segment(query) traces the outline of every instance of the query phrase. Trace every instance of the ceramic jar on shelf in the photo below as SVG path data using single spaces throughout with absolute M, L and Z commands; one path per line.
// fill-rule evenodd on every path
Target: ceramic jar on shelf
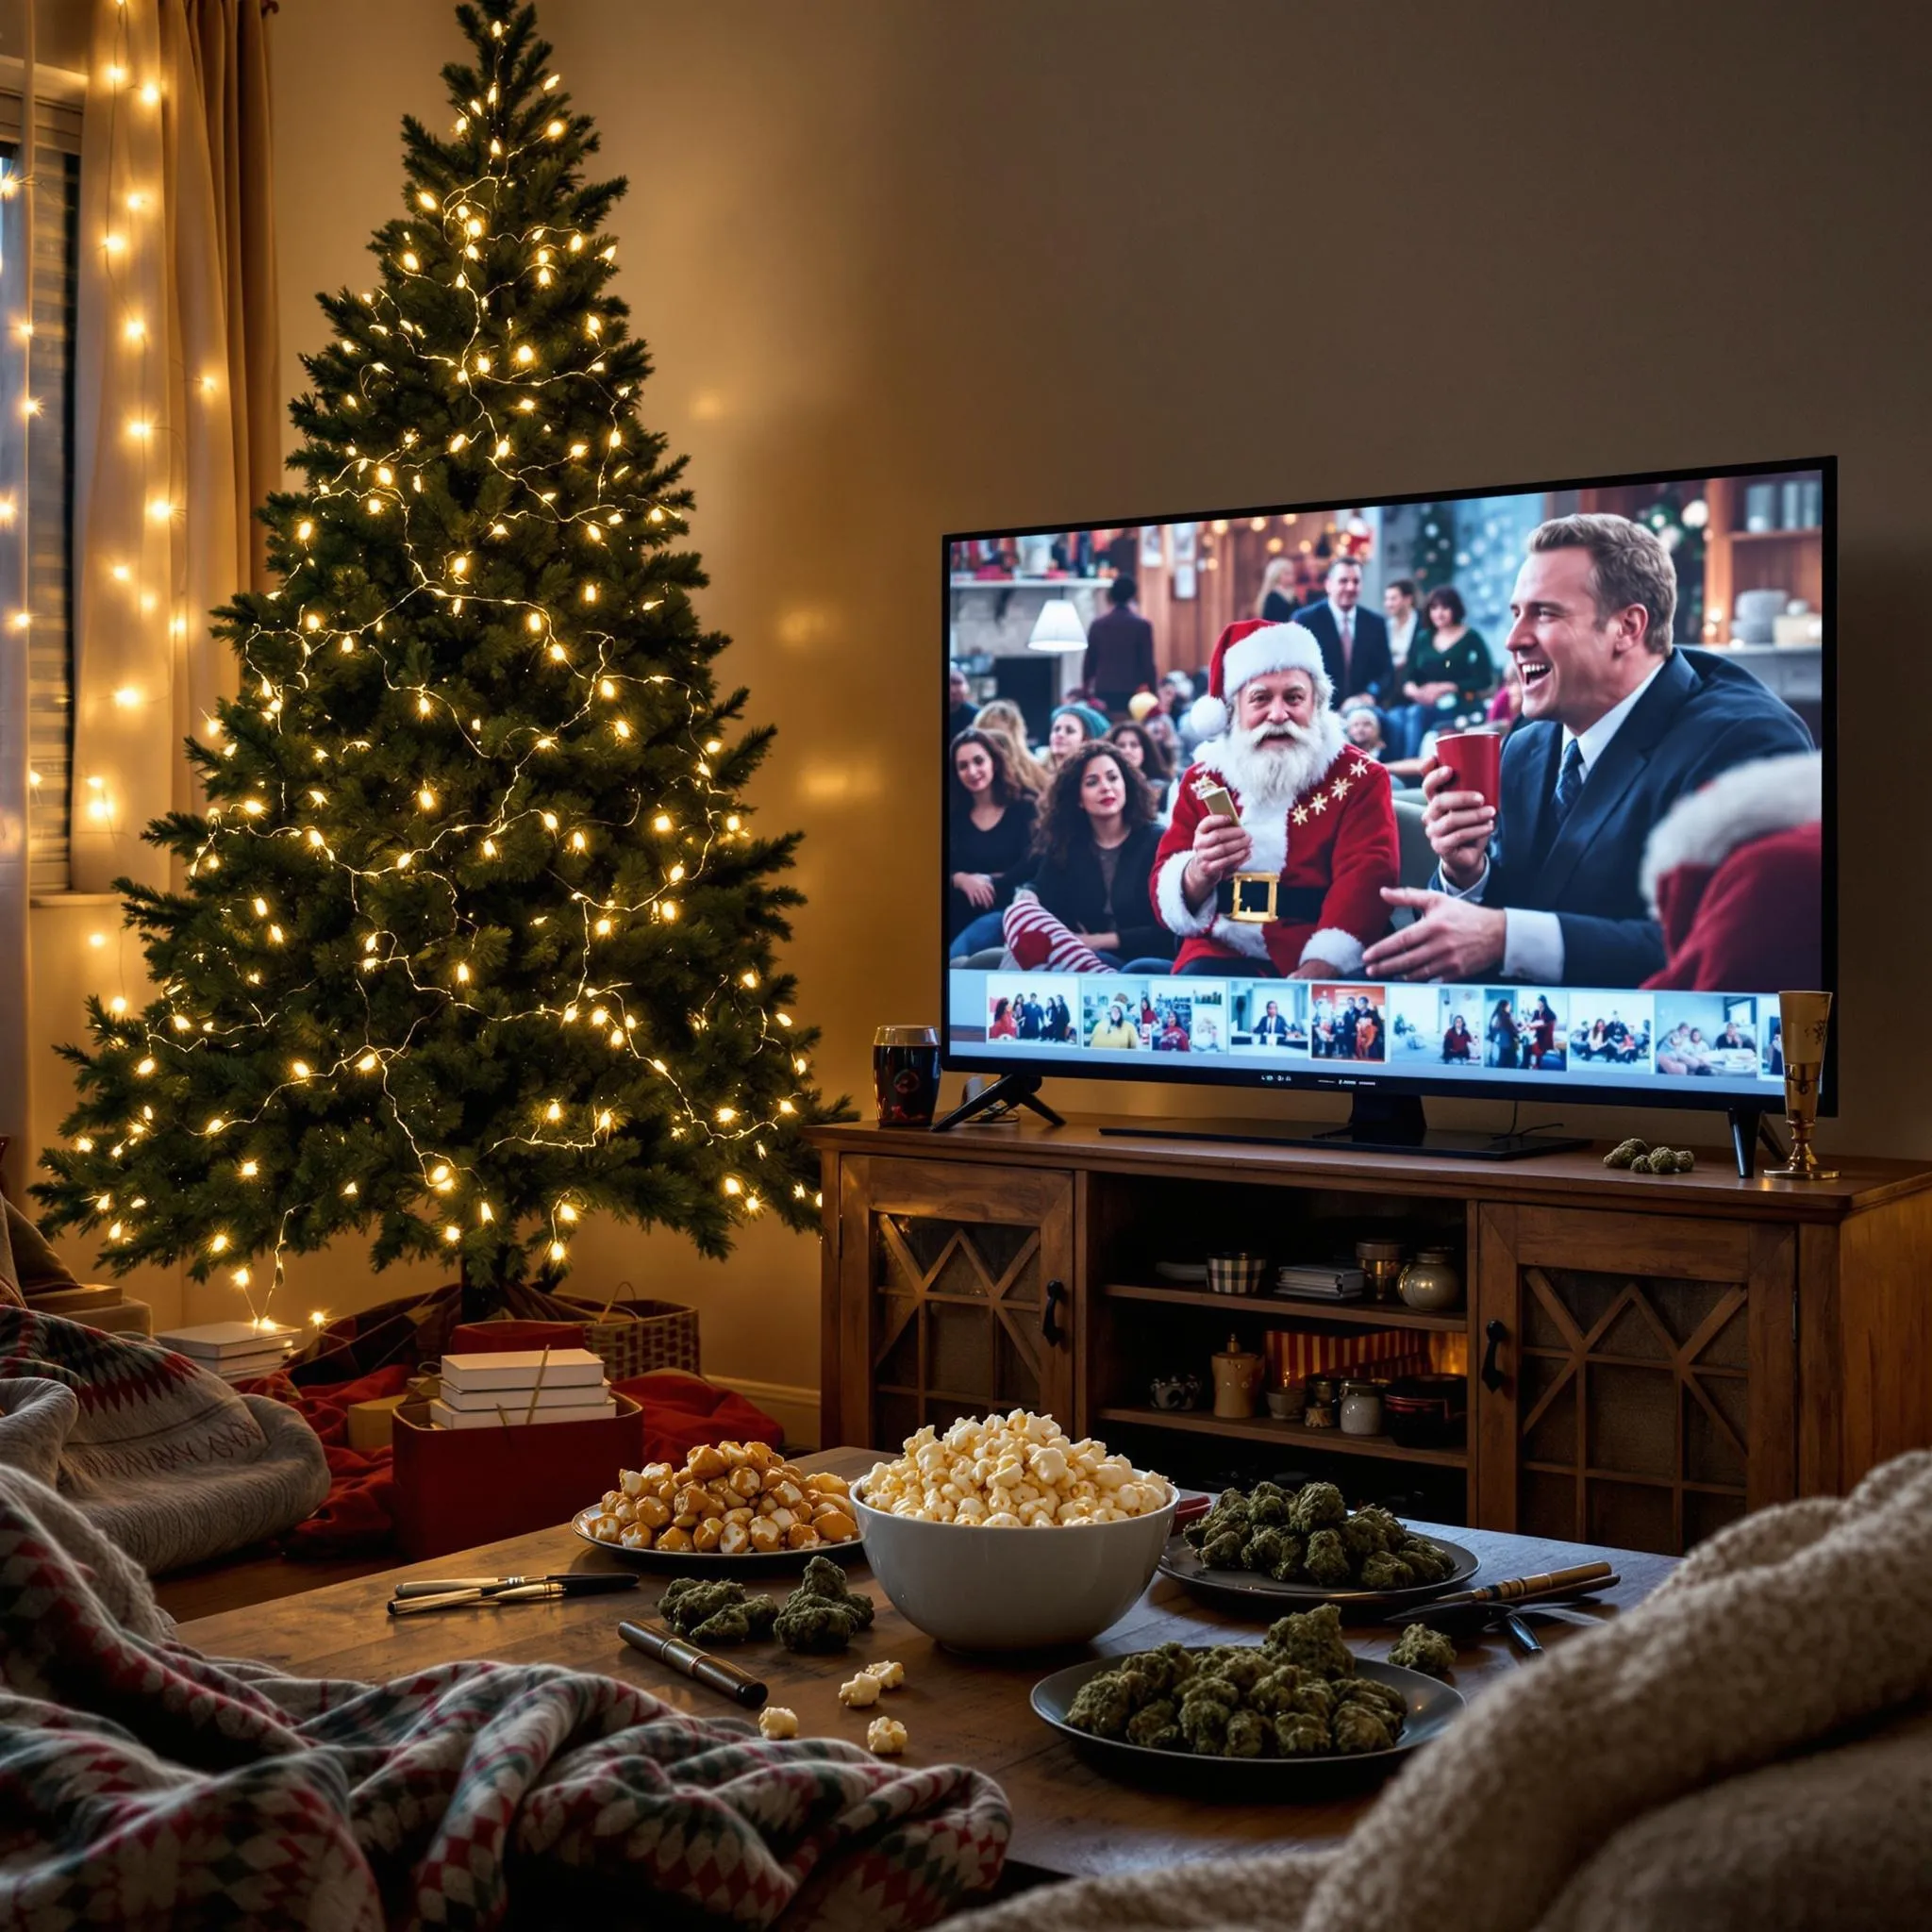
M 1372 1436 L 1382 1433 L 1383 1414 L 1383 1383 L 1368 1379 L 1350 1379 L 1342 1382 L 1339 1416 L 1340 1433 L 1353 1436 Z
M 1452 1311 L 1463 1306 L 1462 1280 L 1452 1251 L 1445 1248 L 1424 1248 L 1401 1271 L 1398 1292 L 1403 1303 L 1414 1311 L 1437 1313 Z
M 1230 1419 L 1252 1417 L 1262 1376 L 1262 1357 L 1257 1353 L 1241 1350 L 1238 1338 L 1230 1334 L 1226 1350 L 1210 1357 L 1216 1392 L 1212 1410 L 1216 1416 Z

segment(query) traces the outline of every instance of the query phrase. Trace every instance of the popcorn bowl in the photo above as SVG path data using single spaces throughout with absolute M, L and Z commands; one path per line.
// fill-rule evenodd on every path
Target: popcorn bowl
M 1173 1530 L 1177 1496 L 1171 1482 L 1165 1507 L 1118 1521 L 1051 1527 L 989 1528 L 893 1515 L 865 1504 L 861 1481 L 851 1491 L 868 1565 L 886 1596 L 908 1621 L 950 1650 L 1020 1651 L 1084 1643 L 1108 1628 L 1130 1609 L 1149 1585 Z

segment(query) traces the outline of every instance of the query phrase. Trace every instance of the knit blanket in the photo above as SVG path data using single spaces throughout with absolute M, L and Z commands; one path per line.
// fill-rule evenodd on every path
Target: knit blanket
M 75 1322 L 0 1305 L 0 1465 L 28 1471 L 61 1492 L 152 1574 L 200 1561 L 278 1534 L 308 1515 L 328 1491 L 329 1474 L 320 1441 L 297 1414 L 280 1403 L 239 1393 L 218 1376 L 143 1339 L 108 1334 Z
M 1340 1847 L 1317 1854 L 1274 1853 L 1075 1882 L 962 1920 L 960 1932 L 1169 1932 L 1187 1927 L 1306 1932 L 1779 1932 L 1792 1927 L 1897 1927 L 1932 1924 L 1932 1455 L 1918 1451 L 1873 1472 L 1847 1499 L 1810 1499 L 1751 1515 L 1696 1550 L 1642 1605 L 1563 1643 L 1482 1696 L 1389 1788 Z
M 208 1658 L 170 1641 L 143 1580 L 123 1572 L 98 1576 L 65 1542 L 73 1512 L 32 1476 L 0 1469 L 0 1924 L 60 1932 L 68 1927 L 308 1926 L 349 1932 L 393 1926 L 785 1924 L 841 1932 L 927 1925 L 998 1877 L 1010 1824 L 1003 1794 L 983 1775 L 960 1767 L 898 1767 L 840 1740 L 766 1741 L 741 1719 L 696 1719 L 627 1684 L 546 1666 L 451 1662 L 383 1684 L 290 1678 L 267 1667 Z

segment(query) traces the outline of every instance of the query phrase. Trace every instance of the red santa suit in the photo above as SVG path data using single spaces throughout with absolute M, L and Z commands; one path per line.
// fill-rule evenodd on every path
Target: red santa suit
M 1734 991 L 1813 989 L 1823 984 L 1822 760 L 1817 753 L 1801 753 L 1732 766 L 1702 789 L 1679 799 L 1654 828 L 1647 842 L 1640 876 L 1643 891 L 1663 931 L 1667 963 L 1643 983 L 1646 988 Z
M 1383 767 L 1346 742 L 1329 703 L 1332 693 L 1314 636 L 1299 625 L 1244 621 L 1227 626 L 1216 645 L 1210 669 L 1210 695 L 1194 708 L 1193 722 L 1220 734 L 1201 744 L 1178 789 L 1173 820 L 1158 849 L 1149 890 L 1160 923 L 1181 940 L 1175 970 L 1211 959 L 1235 972 L 1262 970 L 1282 978 L 1313 960 L 1346 975 L 1359 972 L 1365 948 L 1390 930 L 1390 911 L 1380 891 L 1400 884 L 1400 855 L 1390 777 Z M 1286 670 L 1302 670 L 1314 681 L 1320 750 L 1331 753 L 1291 799 L 1265 804 L 1245 802 L 1231 765 L 1240 761 L 1228 734 L 1228 703 L 1251 678 Z M 1278 919 L 1264 925 L 1232 919 L 1227 884 L 1196 911 L 1187 905 L 1183 883 L 1197 827 L 1207 809 L 1202 793 L 1217 784 L 1228 790 L 1254 847 L 1241 871 L 1279 874 Z

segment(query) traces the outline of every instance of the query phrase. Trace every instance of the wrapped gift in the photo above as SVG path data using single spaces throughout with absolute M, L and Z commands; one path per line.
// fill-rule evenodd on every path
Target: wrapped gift
M 565 1523 L 616 1485 L 619 1469 L 642 1465 L 643 1416 L 637 1403 L 619 1394 L 612 1416 L 537 1426 L 452 1429 L 433 1427 L 427 1405 L 412 1399 L 395 1409 L 393 1439 L 397 1536 L 409 1558 L 420 1559 Z

